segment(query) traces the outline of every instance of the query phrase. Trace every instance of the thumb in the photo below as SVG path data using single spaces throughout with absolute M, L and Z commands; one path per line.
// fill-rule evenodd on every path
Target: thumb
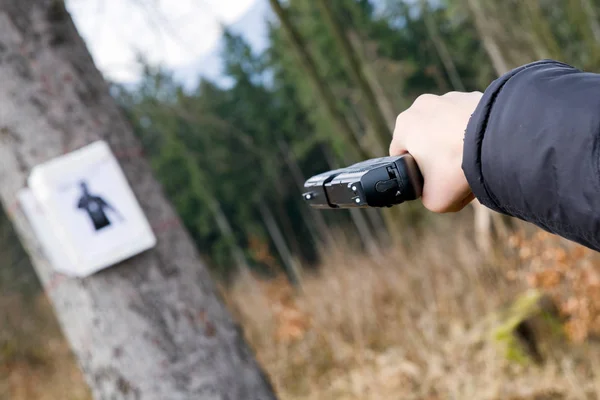
M 408 151 L 405 145 L 399 140 L 395 138 L 394 138 L 391 143 L 389 147 L 389 155 L 392 156 L 397 156 L 402 155 L 408 153 Z

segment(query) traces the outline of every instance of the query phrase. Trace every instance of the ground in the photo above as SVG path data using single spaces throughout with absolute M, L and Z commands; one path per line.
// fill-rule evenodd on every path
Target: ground
M 600 265 L 596 254 L 538 231 L 520 231 L 506 240 L 500 251 L 489 259 L 474 251 L 469 230 L 452 225 L 453 235 L 445 234 L 443 229 L 421 240 L 418 247 L 404 248 L 399 245 L 383 251 L 378 259 L 355 253 L 350 242 L 343 247 L 347 250 L 328 254 L 318 272 L 303 272 L 301 290 L 293 289 L 283 277 L 266 281 L 258 278 L 241 280 L 223 290 L 224 297 L 235 316 L 243 325 L 246 336 L 283 400 L 336 399 L 340 400 L 401 399 L 429 400 L 448 399 L 509 400 L 600 399 L 600 346 L 596 338 L 600 318 L 598 293 Z M 0 372 L 0 399 L 22 400 L 86 400 L 90 398 L 80 373 L 54 319 L 45 297 L 41 295 L 33 308 L 18 313 L 18 321 L 30 321 L 16 334 L 0 336 L 4 360 Z M 545 313 L 530 311 L 542 292 L 558 306 L 557 315 L 547 318 Z M 513 336 L 517 324 L 528 317 L 542 327 L 531 337 Z M 530 350 L 532 344 L 537 346 L 542 358 L 536 363 Z M 5 301 L 3 312 L 17 309 Z

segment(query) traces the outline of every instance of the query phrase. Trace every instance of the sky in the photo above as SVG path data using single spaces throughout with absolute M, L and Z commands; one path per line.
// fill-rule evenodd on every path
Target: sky
M 66 0 L 67 7 L 70 12 L 79 31 L 85 40 L 97 66 L 108 79 L 123 83 L 135 82 L 139 72 L 136 62 L 136 53 L 141 52 L 152 64 L 159 64 L 176 71 L 194 65 L 213 50 L 220 38 L 220 25 L 234 23 L 251 9 L 255 0 Z

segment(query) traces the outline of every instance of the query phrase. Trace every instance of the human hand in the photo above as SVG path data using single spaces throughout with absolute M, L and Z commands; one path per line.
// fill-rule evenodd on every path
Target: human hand
M 424 179 L 424 184 L 421 200 L 424 206 L 431 211 L 439 213 L 456 212 L 464 208 L 474 197 L 462 169 L 463 141 L 466 128 L 470 118 L 482 96 L 482 92 L 450 92 L 441 96 L 429 94 L 422 95 L 406 110 L 397 117 L 393 138 L 389 150 L 391 156 L 401 155 L 407 152 L 412 155 L 419 167 Z

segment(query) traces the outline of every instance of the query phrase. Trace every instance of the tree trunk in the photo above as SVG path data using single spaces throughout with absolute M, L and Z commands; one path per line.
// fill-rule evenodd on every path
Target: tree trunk
M 383 148 L 387 149 L 393 132 L 389 129 L 385 118 L 379 105 L 375 90 L 372 88 L 366 75 L 364 63 L 358 55 L 335 14 L 332 8 L 331 2 L 327 0 L 317 0 L 326 22 L 335 39 L 338 49 L 344 58 L 345 64 L 350 75 L 357 85 L 364 100 L 366 113 L 370 121 L 378 141 Z
M 499 214 L 482 205 L 476 200 L 471 203 L 475 214 L 474 220 L 477 249 L 486 255 L 491 255 L 493 248 L 494 239 L 493 230 L 494 224 L 497 232 L 509 232 L 511 224 L 510 217 Z M 500 47 L 489 28 L 489 23 L 479 1 L 480 0 L 466 0 L 467 5 L 473 16 L 476 28 L 481 38 L 484 47 L 491 61 L 493 68 L 499 77 L 509 71 L 510 66 Z
M 360 239 L 369 254 L 376 254 L 378 249 L 377 243 L 374 235 L 371 230 L 365 217 L 361 212 L 361 209 L 351 208 L 349 210 L 351 218 L 357 230 Z M 335 169 L 340 168 L 337 161 L 329 148 L 325 147 L 323 150 L 328 163 L 331 169 Z
M 354 32 L 349 32 L 348 36 L 353 46 L 357 51 L 359 57 L 363 58 L 361 61 L 364 69 L 365 77 L 373 89 L 375 96 L 383 114 L 385 117 L 389 130 L 393 134 L 396 118 L 398 114 L 391 101 L 385 92 L 382 82 L 381 83 L 382 77 L 378 76 L 374 69 L 367 60 L 368 58 L 366 54 L 365 47 L 361 41 L 360 36 Z
M 538 58 L 550 58 L 558 60 L 563 59 L 562 52 L 549 23 L 546 17 L 543 13 L 539 1 L 526 1 L 522 3 L 523 11 L 527 19 L 532 24 L 533 47 L 534 45 L 537 54 L 539 54 Z
M 443 39 L 440 35 L 435 21 L 428 6 L 428 0 L 421 0 L 422 9 L 425 25 L 431 40 L 435 47 L 439 57 L 447 73 L 451 83 L 455 90 L 463 92 L 466 91 L 465 87 L 456 68 L 455 64 L 447 47 Z
M 349 210 L 352 219 L 356 227 L 360 237 L 364 245 L 366 250 L 370 255 L 374 255 L 379 253 L 375 238 L 369 227 L 367 220 L 363 214 L 361 209 L 354 208 L 350 208 Z
M 584 12 L 587 17 L 590 29 L 592 33 L 593 37 L 598 44 L 600 44 L 600 21 L 598 17 L 598 13 L 596 7 L 591 0 L 580 0 L 582 9 L 583 8 Z
M 597 69 L 600 62 L 600 22 L 597 7 L 593 0 L 566 0 L 564 6 L 567 17 L 567 21 L 575 32 L 577 32 L 580 36 L 579 42 L 584 45 L 582 51 L 578 52 L 577 60 L 570 60 L 577 63 L 582 69 Z
M 439 89 L 441 94 L 449 92 L 451 88 L 447 81 L 445 75 L 444 77 L 442 73 L 440 70 L 438 65 L 432 65 L 428 71 L 428 75 L 432 77 Z
M 481 38 L 484 47 L 491 61 L 497 75 L 502 75 L 509 71 L 509 64 L 502 53 L 502 50 L 489 30 L 487 26 L 488 22 L 479 2 L 481 0 L 466 0 L 467 5 L 473 16 L 476 28 Z
M 272 167 L 268 164 L 268 160 L 263 160 L 262 170 L 265 171 L 265 175 L 271 180 L 274 189 L 278 197 L 273 199 L 275 203 L 275 214 L 283 232 L 284 241 L 288 243 L 291 253 L 300 256 L 301 254 L 300 245 L 297 239 L 296 231 L 293 229 L 291 220 L 285 210 L 284 203 L 286 195 L 282 186 L 283 179 L 279 176 L 280 172 L 280 167 Z M 275 161 L 279 164 L 279 160 Z
M 379 242 L 388 243 L 391 239 L 383 216 L 381 210 L 374 208 L 366 208 L 365 211 L 367 217 L 374 231 L 374 235 Z
M 220 300 L 216 289 L 190 238 L 153 176 L 149 165 L 140 152 L 140 145 L 109 94 L 107 86 L 94 65 L 61 0 L 1 0 L 0 5 L 0 156 L 2 163 L 0 174 L 0 198 L 30 255 L 38 275 L 54 306 L 63 330 L 73 349 L 96 399 L 188 399 L 211 398 L 244 399 L 275 399 L 272 388 L 245 342 L 242 332 Z M 155 248 L 87 278 L 73 279 L 55 273 L 40 250 L 38 242 L 24 216 L 16 206 L 16 193 L 25 186 L 27 176 L 33 166 L 99 139 L 107 141 L 118 158 L 134 192 L 154 229 L 158 242 Z
M 205 197 L 208 203 L 218 228 L 222 236 L 226 238 L 230 243 L 231 251 L 239 273 L 246 277 L 250 270 L 246 258 L 242 249 L 239 245 L 231 225 L 218 200 L 210 193 L 205 192 Z
M 368 153 L 361 145 L 360 141 L 355 136 L 349 122 L 343 114 L 338 108 L 336 99 L 329 85 L 320 75 L 315 61 L 309 52 L 306 44 L 290 20 L 288 15 L 278 0 L 269 0 L 271 5 L 290 41 L 293 49 L 298 56 L 298 60 L 307 74 L 311 82 L 316 93 L 325 106 L 328 114 L 340 138 L 342 138 L 352 159 L 358 161 L 376 156 Z
M 292 254 L 298 257 L 302 257 L 302 253 L 301 249 L 300 244 L 297 238 L 298 234 L 298 231 L 294 229 L 294 225 L 290 218 L 289 214 L 286 210 L 283 196 L 278 198 L 279 199 L 274 199 L 275 203 L 275 208 L 276 214 L 275 214 L 284 234 Z
M 232 226 L 217 197 L 206 182 L 204 173 L 198 165 L 184 143 L 174 135 L 164 135 L 165 142 L 170 142 L 170 145 L 175 146 L 185 161 L 190 170 L 191 180 L 190 184 L 192 189 L 201 196 L 206 203 L 211 212 L 220 233 L 228 242 L 238 273 L 247 278 L 250 276 L 250 269 L 245 255 L 237 240 Z
M 291 173 L 300 193 L 302 193 L 306 179 L 301 170 L 294 155 L 288 145 L 284 140 L 279 140 L 278 145 L 281 153 Z M 321 237 L 325 243 L 325 245 L 335 245 L 335 242 L 328 226 L 321 212 L 310 207 L 307 208 L 310 210 L 310 218 L 306 218 L 313 222 L 317 230 L 316 237 Z
M 296 261 L 293 257 L 286 243 L 283 235 L 269 207 L 262 201 L 258 201 L 258 208 L 261 214 L 266 227 L 275 245 L 284 265 L 286 273 L 292 285 L 296 286 L 299 284 L 299 268 Z

